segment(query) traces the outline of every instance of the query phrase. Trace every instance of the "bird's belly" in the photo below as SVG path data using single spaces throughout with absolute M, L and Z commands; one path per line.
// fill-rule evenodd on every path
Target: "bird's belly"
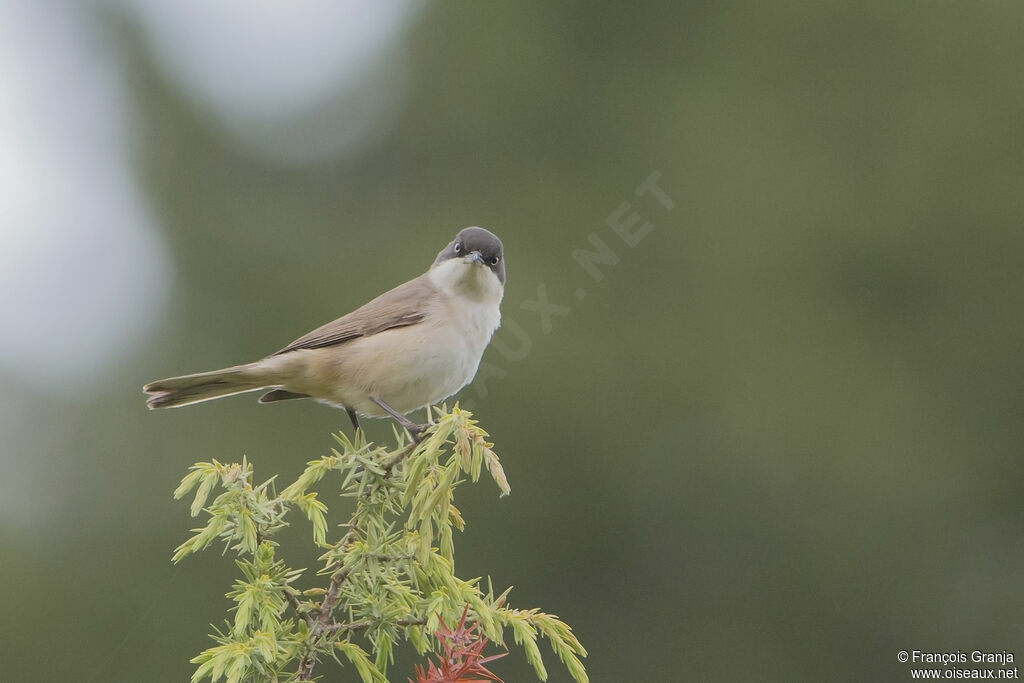
M 476 345 L 452 328 L 424 324 L 389 330 L 336 347 L 322 350 L 330 370 L 321 376 L 331 377 L 329 384 L 317 392 L 319 396 L 337 404 L 352 408 L 363 415 L 382 416 L 386 414 L 370 397 L 377 397 L 402 414 L 439 402 L 455 393 L 469 382 L 475 374 L 487 340 Z

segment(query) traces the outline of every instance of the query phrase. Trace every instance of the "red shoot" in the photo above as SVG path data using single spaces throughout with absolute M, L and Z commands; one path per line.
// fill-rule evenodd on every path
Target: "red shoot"
M 436 630 L 434 635 L 441 643 L 444 652 L 443 656 L 436 655 L 438 662 L 429 661 L 426 669 L 419 665 L 415 665 L 416 677 L 415 682 L 410 679 L 410 683 L 487 683 L 489 681 L 501 683 L 501 679 L 483 665 L 507 655 L 507 652 L 485 657 L 483 651 L 488 643 L 487 639 L 479 633 L 479 623 L 466 628 L 468 609 L 467 605 L 457 626 L 450 630 L 442 620 L 441 627 Z

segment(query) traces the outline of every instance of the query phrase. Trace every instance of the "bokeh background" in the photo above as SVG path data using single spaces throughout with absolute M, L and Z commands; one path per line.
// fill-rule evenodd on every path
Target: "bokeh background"
M 593 682 L 704 680 L 908 680 L 898 650 L 1008 650 L 1024 658 L 1024 461 L 1024 356 L 1021 352 L 1024 236 L 1024 5 L 1016 2 L 717 2 L 615 3 L 200 0 L 11 0 L 0 4 L 0 489 L 0 653 L 5 681 L 186 681 L 211 624 L 222 620 L 235 567 L 214 551 L 172 567 L 169 554 L 193 522 L 170 494 L 192 461 L 250 457 L 260 477 L 292 477 L 331 446 L 330 431 L 349 427 L 343 413 L 305 402 L 260 407 L 250 395 L 178 411 L 147 412 L 139 387 L 148 380 L 255 359 L 422 271 L 461 226 L 485 225 L 505 239 L 509 272 L 504 327 L 486 356 L 487 378 L 462 392 L 495 439 L 514 490 L 506 500 L 487 482 L 460 491 L 469 528 L 458 540 L 459 573 L 514 585 L 513 604 L 543 607 L 570 622 L 591 653 L 587 665 Z M 619 259 L 596 281 L 572 256 L 597 238 Z M 533 680 L 520 650 L 493 668 L 509 682 Z M 607 223 L 635 213 L 644 239 L 630 248 Z M 674 208 L 634 189 L 654 172 Z M 539 290 L 562 309 L 546 322 L 530 307 Z M 403 656 L 392 675 L 403 681 L 413 661 Z M 551 681 L 569 679 L 549 653 Z M 354 672 L 325 670 L 327 680 L 351 680 Z

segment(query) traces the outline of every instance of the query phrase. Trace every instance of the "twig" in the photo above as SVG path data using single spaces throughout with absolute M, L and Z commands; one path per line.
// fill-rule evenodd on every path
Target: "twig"
M 332 636 L 342 632 L 349 632 L 364 631 L 374 626 L 375 622 L 368 620 L 362 620 L 357 622 L 341 623 L 335 622 L 322 626 L 318 622 L 314 628 L 320 634 L 316 637 L 325 636 Z M 302 657 L 296 675 L 295 681 L 311 681 L 313 669 L 316 662 L 314 649 L 310 648 Z M 427 617 L 409 617 L 397 620 L 393 624 L 402 627 L 423 625 L 427 623 Z
M 354 540 L 358 529 L 357 523 L 358 505 L 349 524 L 349 530 L 335 547 L 340 556 L 335 563 L 335 568 L 315 619 L 309 614 L 304 615 L 309 629 L 306 651 L 301 657 L 295 681 L 312 681 L 312 673 L 316 663 L 314 643 L 318 642 L 323 635 L 330 635 L 342 631 L 355 631 L 368 629 L 374 624 L 368 620 L 343 624 L 331 621 L 339 598 L 341 588 L 354 567 L 344 567 L 344 553 Z M 390 478 L 394 468 L 413 453 L 420 443 L 414 440 L 383 465 L 384 479 Z M 399 626 L 420 625 L 426 623 L 426 619 L 409 618 L 394 622 Z M 298 614 L 298 601 L 289 595 L 289 603 Z M 363 497 L 368 499 L 375 487 L 371 487 L 364 492 Z
M 312 681 L 312 671 L 316 661 L 311 649 L 303 655 L 296 673 L 295 681 Z
M 342 568 L 343 558 L 338 558 L 336 565 L 337 569 L 333 574 L 326 594 L 321 604 L 318 620 L 321 625 L 325 625 L 330 621 L 333 611 L 336 606 L 341 586 L 350 574 L 352 567 Z M 384 478 L 389 478 L 394 468 L 412 453 L 419 444 L 415 442 L 411 442 L 384 465 Z M 357 528 L 355 515 L 349 525 L 349 530 L 337 545 L 339 554 L 343 554 L 354 539 Z M 368 498 L 372 491 L 368 489 L 364 494 L 364 498 Z
M 422 442 L 412 441 L 383 466 L 385 473 L 384 477 L 386 478 L 390 477 L 392 470 L 405 459 L 411 455 L 420 444 Z
M 301 657 L 295 680 L 300 681 L 312 681 L 312 674 L 316 661 L 314 644 L 319 641 L 320 637 L 329 631 L 331 616 L 337 603 L 341 586 L 346 579 L 352 568 L 341 568 L 342 559 L 338 559 L 337 563 L 338 569 L 333 573 L 326 593 L 321 603 L 318 616 L 314 619 L 309 613 L 305 615 L 306 621 L 309 628 L 305 651 Z M 357 530 L 355 516 L 349 525 L 349 530 L 336 546 L 339 552 L 343 553 L 353 541 Z M 292 603 L 292 607 L 298 614 L 297 601 Z
M 343 558 L 338 558 L 336 565 L 337 569 L 332 575 L 326 594 L 321 603 L 318 620 L 321 630 L 330 620 L 333 611 L 336 606 L 341 586 L 347 578 L 352 568 L 342 568 Z M 344 553 L 353 541 L 357 530 L 355 519 L 349 524 L 349 530 L 337 545 L 338 553 Z
M 326 627 L 324 632 L 328 634 L 334 634 L 339 632 L 358 631 L 366 630 L 373 626 L 374 622 L 368 620 L 356 621 L 358 622 L 342 623 L 334 622 Z M 427 618 L 422 618 L 411 617 L 397 620 L 393 623 L 398 626 L 412 626 L 423 625 L 427 623 Z
M 288 603 L 295 612 L 297 616 L 303 617 L 308 627 L 313 625 L 313 617 L 308 612 L 304 613 L 300 611 L 300 604 L 296 596 L 286 590 L 285 592 L 285 596 Z

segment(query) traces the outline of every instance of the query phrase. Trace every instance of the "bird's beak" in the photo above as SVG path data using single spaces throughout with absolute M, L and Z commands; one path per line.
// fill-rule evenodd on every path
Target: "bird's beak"
M 463 260 L 466 264 L 477 263 L 482 265 L 486 264 L 482 256 L 479 251 L 474 251 L 465 256 Z

